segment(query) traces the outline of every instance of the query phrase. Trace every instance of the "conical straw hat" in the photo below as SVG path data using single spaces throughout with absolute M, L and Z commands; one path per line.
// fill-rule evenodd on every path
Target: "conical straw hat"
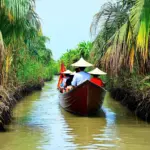
M 69 75 L 75 75 L 76 73 L 77 72 L 73 72 Z
M 89 72 L 89 74 L 96 75 L 104 75 L 108 74 L 104 72 L 97 68 Z
M 67 70 L 61 73 L 65 74 L 71 74 L 73 73 L 69 70 Z
M 93 66 L 93 65 L 87 62 L 82 58 L 80 58 L 80 60 L 70 66 L 79 67 L 89 67 Z

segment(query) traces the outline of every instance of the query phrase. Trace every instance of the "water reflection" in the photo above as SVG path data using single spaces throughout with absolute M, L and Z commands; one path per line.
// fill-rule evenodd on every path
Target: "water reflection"
M 150 125 L 144 122 L 137 119 L 133 114 L 123 107 L 118 103 L 114 101 L 110 98 L 109 94 L 106 95 L 103 107 L 101 112 L 97 115 L 89 118 L 76 116 L 69 113 L 60 108 L 59 104 L 58 95 L 56 88 L 57 77 L 51 82 L 47 83 L 41 92 L 36 92 L 26 97 L 25 97 L 23 101 L 19 103 L 14 111 L 14 119 L 12 123 L 9 127 L 9 131 L 4 133 L 0 133 L 0 150 L 34 150 L 38 149 L 43 150 L 67 150 L 86 149 L 84 150 L 93 149 L 107 150 L 105 149 L 113 150 L 117 150 L 123 149 L 134 150 L 149 150 L 150 142 Z
M 117 102 L 112 99 L 111 98 L 108 92 L 106 96 L 103 107 L 104 112 L 105 110 L 107 123 L 106 132 L 107 132 L 110 130 L 111 133 L 115 131 L 116 147 L 117 145 L 118 149 L 124 149 L 139 150 L 143 149 L 144 150 L 148 150 L 150 145 L 149 143 L 150 137 L 149 138 L 150 130 L 150 125 L 145 122 L 142 121 L 135 117 L 135 115 L 128 110 Z
M 13 124 L 10 126 L 10 130 L 4 133 L 0 133 L 0 150 L 33 150 L 37 148 L 38 148 L 39 145 L 40 147 L 40 143 L 42 132 L 43 131 L 39 128 L 35 127 L 34 128 L 27 126 Z
M 100 117 L 92 118 L 82 117 L 76 116 L 64 111 L 65 110 L 61 109 L 61 112 L 65 120 L 65 121 L 69 128 L 69 130 L 67 134 L 73 136 L 72 142 L 79 146 L 78 147 L 82 148 L 86 147 L 91 148 L 96 147 L 96 144 L 101 143 L 101 141 L 97 141 L 97 139 L 95 139 L 95 135 L 100 134 L 98 135 L 102 135 L 104 132 L 104 127 L 106 126 L 106 122 L 104 118 L 98 118 Z

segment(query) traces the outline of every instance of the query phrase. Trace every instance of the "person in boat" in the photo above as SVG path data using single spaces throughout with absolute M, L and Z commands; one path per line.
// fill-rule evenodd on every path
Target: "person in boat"
M 66 70 L 68 71 L 64 71 L 62 74 L 64 75 L 61 85 L 60 83 L 60 91 L 63 92 L 64 92 L 66 87 L 67 87 L 66 82 L 67 84 L 67 80 L 71 80 L 71 76 L 70 75 L 72 72 L 70 70 Z
M 84 71 L 86 67 L 88 67 L 93 66 L 93 65 L 87 62 L 82 58 L 80 60 L 73 64 L 71 65 L 74 67 L 79 68 L 79 72 L 78 72 L 75 74 L 71 83 L 73 87 L 75 87 L 79 85 L 85 81 L 88 80 L 90 80 L 90 74 Z
M 75 71 L 70 74 L 71 78 L 69 79 L 67 79 L 66 84 L 67 88 L 66 86 L 66 92 L 68 92 L 73 89 L 73 87 L 71 83 L 75 74 L 81 71 L 80 70 L 79 68 L 75 68 Z
M 60 70 L 60 74 L 57 86 L 57 89 L 60 89 L 60 86 L 64 77 L 64 76 L 63 72 L 67 69 L 66 68 L 63 62 L 61 62 Z
M 106 75 L 106 73 L 97 68 L 93 70 L 88 73 L 94 76 L 90 79 L 91 82 L 101 87 L 105 86 L 104 85 L 103 81 L 98 77 L 101 75 Z
M 76 67 L 75 72 L 73 72 L 70 74 L 71 78 L 66 81 L 66 87 L 67 85 L 66 92 L 68 92 L 73 89 L 72 82 L 74 75 L 80 71 L 80 70 L 81 69 L 77 68 Z

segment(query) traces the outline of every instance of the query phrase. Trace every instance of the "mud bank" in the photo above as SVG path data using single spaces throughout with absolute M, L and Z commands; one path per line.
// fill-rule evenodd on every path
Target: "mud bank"
M 6 125 L 7 125 L 11 122 L 12 116 L 12 111 L 15 105 L 25 96 L 26 96 L 34 91 L 41 90 L 44 85 L 44 81 L 43 81 L 38 84 L 32 85 L 27 85 L 18 89 L 15 90 L 15 92 L 9 92 L 1 86 L 0 89 L 0 131 L 5 131 L 6 129 Z
M 110 91 L 111 95 L 115 100 L 120 101 L 121 104 L 126 107 L 131 111 L 137 116 L 141 119 L 145 121 L 150 122 L 150 89 L 144 92 L 145 93 L 135 91 L 130 89 L 131 90 L 127 89 L 115 88 Z

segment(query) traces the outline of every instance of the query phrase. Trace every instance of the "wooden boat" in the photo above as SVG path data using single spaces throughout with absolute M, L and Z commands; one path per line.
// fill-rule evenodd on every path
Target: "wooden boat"
M 59 94 L 60 104 L 65 110 L 75 114 L 86 116 L 96 113 L 99 110 L 103 103 L 105 93 L 105 89 L 102 88 L 91 82 L 87 80 L 88 81 L 86 81 L 78 86 L 72 90 L 66 93 L 61 93 Z

